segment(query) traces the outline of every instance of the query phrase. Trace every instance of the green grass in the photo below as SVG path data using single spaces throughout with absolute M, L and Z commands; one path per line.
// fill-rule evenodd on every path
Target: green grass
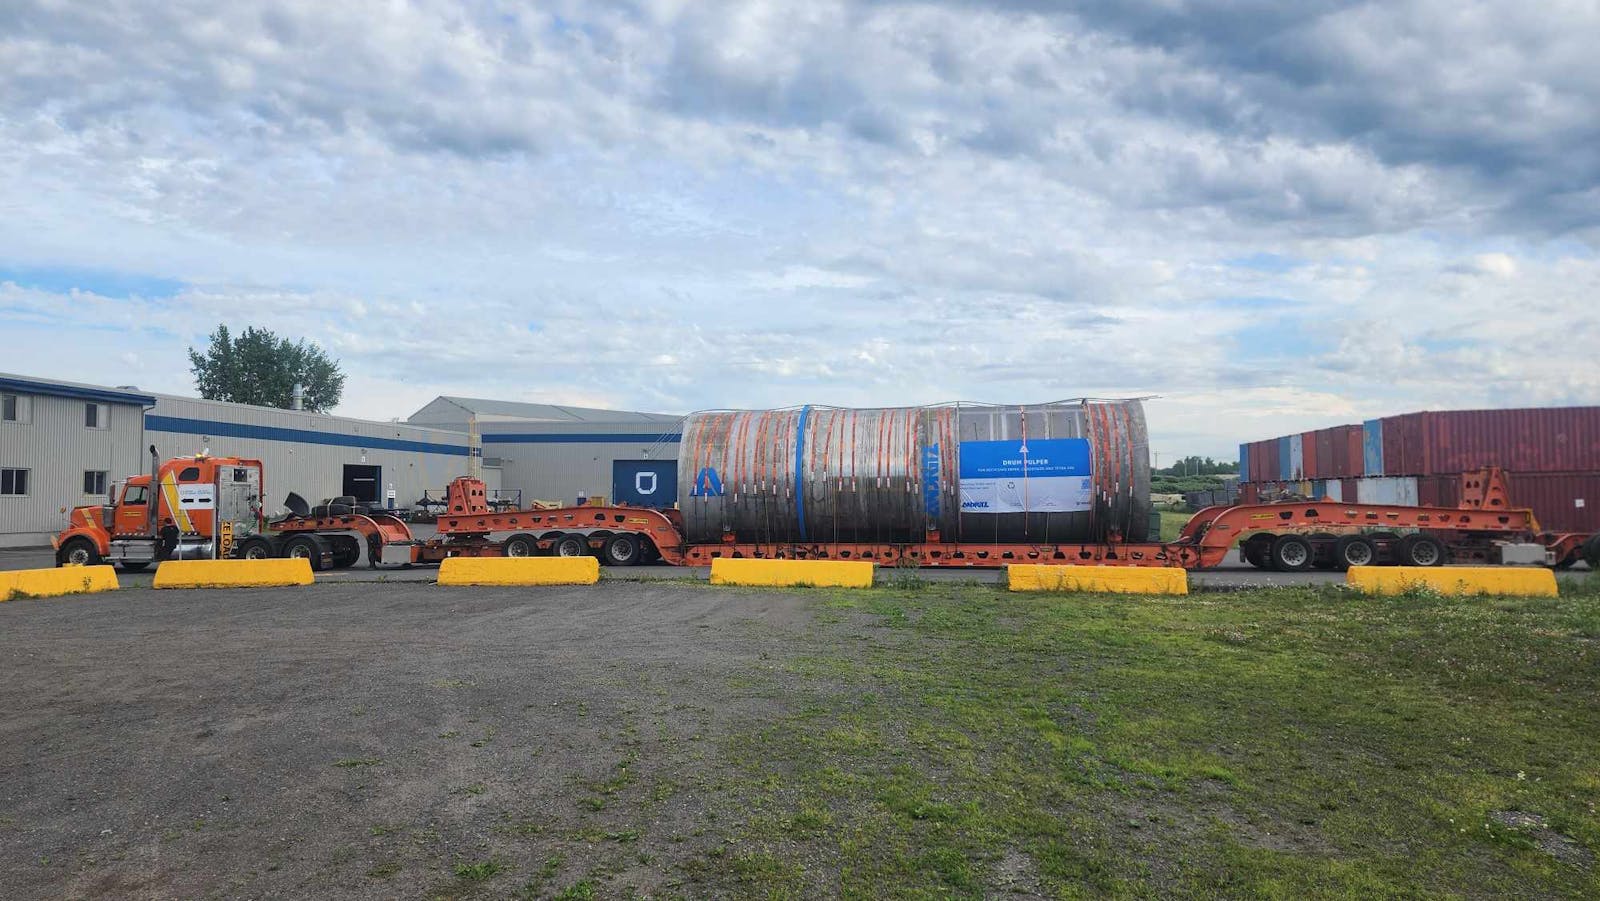
M 1018 892 L 1051 896 L 1166 895 L 1305 897 L 1466 896 L 1593 896 L 1600 893 L 1594 858 L 1600 847 L 1600 753 L 1600 599 L 1592 592 L 1559 600 L 1363 599 L 1330 589 L 1291 589 L 1153 599 L 1076 596 L 1012 597 L 987 587 L 932 585 L 908 591 L 831 592 L 818 599 L 824 614 L 785 673 L 788 710 L 727 738 L 722 758 L 739 773 L 728 801 L 744 815 L 726 840 L 686 868 L 713 893 L 786 897 L 980 896 Z M 1537 815 L 1548 829 L 1505 827 L 1511 810 Z
M 1169 542 L 1177 539 L 1183 527 L 1192 517 L 1192 513 L 1167 510 L 1160 510 L 1161 523 L 1160 540 L 1164 542 Z

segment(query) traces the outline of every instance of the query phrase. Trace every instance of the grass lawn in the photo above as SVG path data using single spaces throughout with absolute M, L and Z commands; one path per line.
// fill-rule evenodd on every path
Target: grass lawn
M 820 611 L 801 649 L 750 675 L 749 690 L 781 695 L 785 713 L 725 739 L 717 806 L 732 812 L 723 843 L 687 863 L 688 891 L 776 897 L 1188 895 L 1306 897 L 1599 896 L 1600 803 L 1600 597 L 1527 600 L 1358 599 L 1334 589 L 1283 589 L 1136 600 L 1081 596 L 1008 596 L 992 588 L 908 583 L 902 590 L 817 593 Z
M 1166 542 L 1176 540 L 1185 524 L 1191 519 L 1193 514 L 1186 512 L 1182 512 L 1163 509 L 1159 511 L 1161 519 L 1161 525 L 1160 540 Z

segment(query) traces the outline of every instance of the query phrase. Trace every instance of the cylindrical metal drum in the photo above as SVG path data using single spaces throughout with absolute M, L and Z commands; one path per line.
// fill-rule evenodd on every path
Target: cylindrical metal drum
M 814 406 L 781 410 L 696 413 L 685 420 L 679 454 L 679 504 L 690 543 L 716 542 L 730 533 L 748 543 L 907 542 L 944 541 L 1041 544 L 1099 542 L 1115 535 L 1134 542 L 1148 539 L 1150 515 L 1148 438 L 1141 402 L 1083 400 L 1024 406 L 959 404 L 918 408 L 850 409 Z

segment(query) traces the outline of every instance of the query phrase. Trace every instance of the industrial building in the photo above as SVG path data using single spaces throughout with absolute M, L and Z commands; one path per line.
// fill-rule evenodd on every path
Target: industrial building
M 475 434 L 482 444 L 485 483 L 524 507 L 535 499 L 573 503 L 581 496 L 588 499 L 600 498 L 638 506 L 671 507 L 677 499 L 677 460 L 683 417 L 669 414 L 645 413 L 449 396 L 440 396 L 407 418 L 411 424 Z
M 1600 406 L 1490 410 L 1426 411 L 1387 417 L 1240 445 L 1241 499 L 1245 504 L 1288 498 L 1327 498 L 1354 503 L 1452 507 L 1458 505 L 1461 473 L 1494 466 L 1507 472 L 1512 503 L 1532 509 L 1544 529 L 1553 531 L 1600 532 Z
M 642 506 L 671 507 L 676 499 L 676 462 L 681 416 L 439 396 L 405 421 L 381 422 L 0 373 L 0 547 L 45 545 L 64 523 L 63 509 L 103 501 L 114 481 L 150 468 L 146 448 L 153 444 L 162 458 L 202 453 L 258 459 L 265 464 L 267 508 L 275 511 L 291 490 L 312 501 L 345 495 L 379 505 L 409 508 L 426 495 L 438 499 L 451 478 L 468 473 L 475 447 L 481 458 L 480 473 L 492 495 L 523 507 L 537 500 L 573 502 L 580 497 L 613 499 Z

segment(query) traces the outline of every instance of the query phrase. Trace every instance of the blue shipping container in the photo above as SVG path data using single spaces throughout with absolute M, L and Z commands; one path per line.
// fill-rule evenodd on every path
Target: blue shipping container
M 1250 471 L 1248 445 L 1242 443 L 1239 447 L 1239 474 L 1241 482 L 1250 482 L 1254 480 L 1253 475 Z
M 1288 437 L 1277 438 L 1277 446 L 1279 461 L 1279 478 L 1286 481 L 1292 480 L 1296 477 L 1290 441 Z
M 1379 476 L 1383 474 L 1383 446 L 1382 419 L 1366 420 L 1363 425 L 1363 474 L 1367 476 Z
M 613 464 L 613 480 L 612 495 L 615 502 L 634 506 L 658 508 L 670 508 L 674 506 L 678 497 L 677 480 L 677 465 L 675 460 L 615 460 Z
M 1285 479 L 1302 480 L 1307 476 L 1304 464 L 1303 437 L 1300 433 L 1287 437 L 1290 453 L 1289 469 L 1284 474 Z

